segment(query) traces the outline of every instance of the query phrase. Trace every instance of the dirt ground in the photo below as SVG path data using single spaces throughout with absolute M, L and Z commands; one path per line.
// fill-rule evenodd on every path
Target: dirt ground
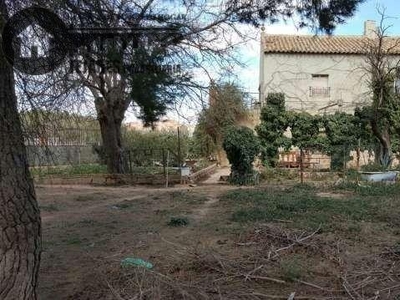
M 399 252 L 391 247 L 399 241 L 396 235 L 379 236 L 365 223 L 355 238 L 339 237 L 331 233 L 324 234 L 318 229 L 314 231 L 302 231 L 287 228 L 286 220 L 277 220 L 273 223 L 241 224 L 231 220 L 231 208 L 228 203 L 220 201 L 221 196 L 227 192 L 241 188 L 224 185 L 205 185 L 193 187 L 185 186 L 169 188 L 132 187 L 54 186 L 37 186 L 36 190 L 42 215 L 43 237 L 43 251 L 40 275 L 39 300 L 140 299 L 400 299 L 400 285 L 398 268 Z M 121 260 L 128 258 L 141 258 L 155 265 L 150 271 L 140 267 L 122 267 Z M 183 218 L 190 223 L 185 226 L 171 226 L 171 217 Z
M 107 275 L 101 273 L 105 266 L 119 268 L 121 260 L 128 257 L 138 257 L 152 262 L 156 268 L 169 265 L 168 255 L 176 255 L 175 243 L 181 247 L 213 244 L 219 239 L 209 232 L 209 225 L 215 213 L 212 209 L 219 194 L 231 188 L 223 186 L 167 188 L 119 187 L 115 188 L 84 186 L 40 186 L 36 189 L 42 216 L 43 236 L 43 249 L 39 291 L 40 299 L 100 299 L 108 297 L 100 291 L 98 296 L 95 291 L 104 284 L 103 280 Z M 187 216 L 190 221 L 189 227 L 173 227 L 166 225 L 172 216 Z M 93 293 L 87 289 L 94 288 Z

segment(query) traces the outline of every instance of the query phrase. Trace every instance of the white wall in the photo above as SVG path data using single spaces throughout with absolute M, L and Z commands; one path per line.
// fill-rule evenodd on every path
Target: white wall
M 360 55 L 332 55 L 310 54 L 274 54 L 266 53 L 263 58 L 260 75 L 260 100 L 264 99 L 269 92 L 283 92 L 286 96 L 286 108 L 292 110 L 304 110 L 313 114 L 322 113 L 326 112 L 331 113 L 337 111 L 353 112 L 355 107 L 368 103 L 370 98 L 370 94 L 368 90 L 368 83 L 369 77 L 365 69 L 365 64 L 364 57 Z M 312 78 L 312 74 L 329 74 L 328 85 L 330 88 L 330 96 L 310 96 L 309 87 L 315 83 Z M 321 108 L 340 102 L 342 106 L 335 105 L 329 108 L 323 109 Z

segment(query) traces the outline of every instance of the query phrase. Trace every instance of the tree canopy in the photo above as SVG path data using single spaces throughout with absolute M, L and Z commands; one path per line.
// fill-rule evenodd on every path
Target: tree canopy
M 230 83 L 226 83 L 216 84 L 212 82 L 209 91 L 209 106 L 200 113 L 194 134 L 194 151 L 203 156 L 208 156 L 214 153 L 214 152 L 222 150 L 222 143 L 227 129 L 237 124 L 247 116 L 247 110 L 245 104 L 245 100 L 246 96 L 236 84 Z

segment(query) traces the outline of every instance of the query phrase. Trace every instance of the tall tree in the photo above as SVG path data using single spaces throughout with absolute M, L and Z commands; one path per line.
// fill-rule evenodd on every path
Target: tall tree
M 208 155 L 216 153 L 220 163 L 223 163 L 223 148 L 222 146 L 225 134 L 228 128 L 237 125 L 246 117 L 247 111 L 245 104 L 245 100 L 246 94 L 240 90 L 238 86 L 232 83 L 228 83 L 216 84 L 212 81 L 209 91 L 209 107 L 203 110 L 199 117 L 194 135 L 197 140 L 198 147 L 201 149 L 211 151 Z
M 79 67 L 74 69 L 78 79 L 89 89 L 93 97 L 102 136 L 108 169 L 109 173 L 125 173 L 121 130 L 122 122 L 130 105 L 135 104 L 139 106 L 141 111 L 141 116 L 146 125 L 152 125 L 174 100 L 176 93 L 169 93 L 168 87 L 173 86 L 179 76 L 172 77 L 167 69 L 162 68 L 162 64 L 171 64 L 171 54 L 168 48 L 174 44 L 175 33 L 168 32 L 173 17 L 166 17 L 160 22 L 156 16 L 153 20 L 147 15 L 151 13 L 151 2 L 146 6 L 142 7 L 133 5 L 127 2 L 111 2 L 102 0 L 81 2 L 66 1 L 66 10 L 80 27 L 99 27 L 113 31 L 113 28 L 126 27 L 145 27 L 145 21 L 151 26 L 162 24 L 165 28 L 165 32 L 160 33 L 155 29 L 147 34 L 133 34 L 133 38 L 121 35 L 111 39 L 103 38 L 89 40 L 85 46 L 80 48 L 79 56 L 87 67 L 87 71 L 82 71 Z
M 17 107 L 17 102 L 15 91 L 13 70 L 6 60 L 0 48 L 0 271 L 0 300 L 12 300 L 16 299 L 27 300 L 36 299 L 36 291 L 40 258 L 41 240 L 41 224 L 39 211 L 32 180 L 29 173 L 27 159 Z M 1 31 L 7 19 L 8 13 L 4 0 L 0 0 L 0 29 Z
M 400 67 L 400 61 L 394 58 L 393 51 L 397 52 L 400 47 L 400 43 L 398 39 L 390 38 L 386 35 L 389 28 L 383 24 L 386 18 L 384 12 L 381 12 L 381 18 L 380 25 L 376 28 L 374 38 L 368 39 L 365 45 L 366 53 L 365 57 L 366 63 L 366 72 L 370 75 L 369 84 L 371 93 L 372 103 L 366 111 L 369 116 L 371 130 L 377 141 L 378 146 L 375 151 L 375 156 L 376 162 L 387 168 L 390 166 L 393 159 L 392 142 L 393 137 L 400 126 L 400 97 L 398 93 L 398 78 Z

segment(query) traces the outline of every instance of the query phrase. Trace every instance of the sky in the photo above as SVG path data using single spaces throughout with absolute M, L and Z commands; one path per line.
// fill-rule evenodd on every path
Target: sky
M 366 2 L 359 6 L 358 10 L 353 18 L 349 19 L 347 22 L 347 24 L 339 25 L 335 33 L 339 35 L 357 35 L 362 34 L 364 21 L 367 20 L 375 20 L 378 24 L 381 18 L 377 10 L 377 8 L 385 10 L 385 15 L 388 17 L 384 24 L 387 26 L 391 26 L 387 33 L 394 35 L 400 35 L 400 0 L 367 0 Z

